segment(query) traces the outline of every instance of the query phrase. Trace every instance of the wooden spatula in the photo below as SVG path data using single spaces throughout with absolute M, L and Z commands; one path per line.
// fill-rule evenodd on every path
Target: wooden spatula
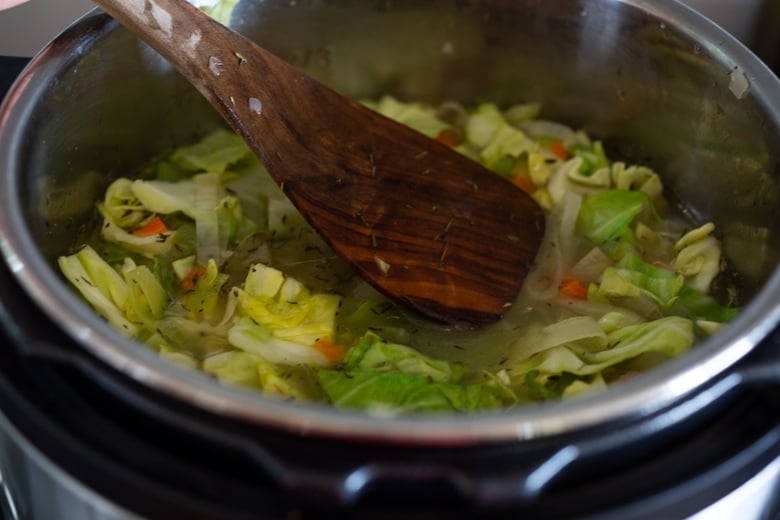
M 340 256 L 355 268 L 356 272 L 394 302 L 441 323 L 462 326 L 478 326 L 497 321 L 513 303 L 537 253 L 544 231 L 544 214 L 533 199 L 507 181 L 451 149 L 370 110 L 328 88 L 182 0 L 95 0 L 96 4 L 160 53 L 213 104 L 226 121 L 241 135 L 302 214 Z

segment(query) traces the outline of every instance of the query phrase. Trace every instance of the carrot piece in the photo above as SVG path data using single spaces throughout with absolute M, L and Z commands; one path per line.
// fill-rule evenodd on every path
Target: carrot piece
M 313 346 L 330 361 L 340 361 L 344 357 L 346 349 L 343 345 L 334 342 L 328 338 L 318 338 L 315 342 Z
M 563 160 L 567 160 L 569 156 L 569 153 L 560 141 L 553 141 L 550 145 L 550 151 L 559 159 Z
M 564 276 L 558 290 L 564 295 L 572 298 L 581 299 L 587 299 L 588 290 L 586 286 L 579 280 L 571 276 Z
M 510 177 L 511 182 L 516 186 L 525 192 L 531 194 L 536 191 L 536 187 L 530 178 L 527 174 L 515 174 Z
M 193 291 L 201 277 L 205 274 L 206 270 L 204 266 L 195 266 L 189 270 L 182 280 L 180 284 L 182 288 L 186 291 Z
M 159 216 L 154 216 L 148 223 L 137 230 L 133 231 L 133 235 L 142 237 L 146 237 L 168 232 L 169 230 L 165 224 Z
M 453 131 L 448 129 L 442 130 L 437 136 L 435 140 L 451 148 L 455 148 L 460 144 L 460 140 L 458 135 Z

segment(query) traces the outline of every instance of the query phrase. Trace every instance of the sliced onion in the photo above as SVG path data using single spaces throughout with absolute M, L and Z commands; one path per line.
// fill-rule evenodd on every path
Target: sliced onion
M 576 142 L 576 133 L 569 127 L 559 123 L 543 120 L 532 120 L 520 123 L 520 129 L 531 137 L 536 139 L 541 138 L 553 138 L 565 144 L 570 144 Z
M 523 336 L 510 347 L 509 358 L 512 365 L 522 361 L 537 353 L 559 346 L 577 342 L 589 342 L 600 349 L 606 347 L 607 341 L 606 335 L 595 319 L 589 316 L 575 316 L 543 327 Z
M 567 193 L 561 203 L 556 206 L 548 217 L 545 235 L 537 257 L 537 265 L 524 282 L 524 291 L 533 299 L 541 302 L 545 302 L 556 296 L 566 270 L 571 266 L 575 239 L 576 220 L 581 204 L 581 197 L 573 193 Z
M 570 274 L 575 278 L 583 282 L 597 282 L 605 269 L 613 264 L 612 259 L 598 247 L 594 247 L 573 266 L 570 270 Z

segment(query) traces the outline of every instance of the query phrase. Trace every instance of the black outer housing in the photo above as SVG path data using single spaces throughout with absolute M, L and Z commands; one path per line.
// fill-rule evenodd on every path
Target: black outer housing
M 215 416 L 147 388 L 97 360 L 70 340 L 32 303 L 16 283 L 5 264 L 0 264 L 0 409 L 20 433 L 58 467 L 104 498 L 147 518 L 229 519 L 304 516 L 332 513 L 354 517 L 372 516 L 394 518 L 469 517 L 477 513 L 516 517 L 521 514 L 549 518 L 682 518 L 702 509 L 749 480 L 780 454 L 780 392 L 775 388 L 747 388 L 721 396 L 729 405 L 715 406 L 709 414 L 665 428 L 663 414 L 610 431 L 518 443 L 442 448 L 376 445 L 296 436 Z M 6 91 L 28 60 L 0 57 L 0 94 Z M 532 480 L 560 454 L 574 453 L 569 464 L 552 472 L 538 488 Z M 755 353 L 748 362 L 760 366 Z

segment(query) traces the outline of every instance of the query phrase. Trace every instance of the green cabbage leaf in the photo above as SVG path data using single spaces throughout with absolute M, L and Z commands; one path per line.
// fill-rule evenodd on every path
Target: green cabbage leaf
M 496 105 L 491 103 L 484 103 L 477 108 L 467 121 L 465 131 L 467 141 L 479 151 L 479 157 L 482 163 L 494 170 L 502 170 L 507 157 L 512 162 L 522 155 L 537 152 L 540 147 L 538 143 L 529 137 L 520 129 L 508 123 Z
M 415 130 L 429 137 L 435 138 L 444 130 L 450 126 L 438 118 L 435 110 L 419 103 L 408 103 L 402 102 L 391 96 L 384 96 L 376 102 L 368 101 L 364 101 L 365 105 L 383 115 Z
M 637 298 L 644 294 L 656 301 L 661 307 L 668 309 L 673 304 L 684 284 L 684 277 L 670 270 L 657 267 L 641 260 L 636 254 L 628 253 L 622 258 L 615 267 L 607 267 L 602 275 L 598 289 L 598 295 L 608 298 Z
M 509 374 L 513 382 L 518 385 L 525 385 L 535 391 L 537 398 L 563 397 L 568 386 L 576 381 L 588 383 L 599 380 L 604 370 L 647 353 L 654 352 L 674 357 L 688 351 L 694 342 L 694 326 L 692 321 L 678 316 L 670 316 L 653 321 L 620 327 L 607 333 L 605 348 L 593 348 L 592 344 L 575 341 L 558 345 L 533 355 L 510 369 Z
M 623 238 L 633 243 L 633 237 L 630 227 L 636 217 L 641 213 L 649 199 L 645 192 L 639 191 L 607 190 L 587 198 L 583 201 L 577 221 L 577 228 L 579 232 L 586 236 L 598 245 Z
M 206 172 L 224 174 L 230 167 L 252 158 L 252 153 L 241 137 L 232 132 L 220 129 L 213 132 L 195 143 L 177 148 L 170 156 L 168 160 L 176 166 L 182 169 L 194 172 Z
M 362 409 L 372 414 L 392 416 L 416 412 L 458 411 L 462 412 L 510 406 L 518 400 L 511 389 L 495 375 L 484 372 L 475 378 L 467 378 L 467 368 L 461 365 L 432 359 L 404 345 L 389 343 L 372 332 L 367 332 L 359 342 L 347 354 L 342 370 L 317 370 L 317 379 L 330 400 L 337 407 Z
M 319 401 L 325 399 L 313 373 L 308 367 L 283 365 L 271 363 L 258 354 L 234 350 L 217 354 L 206 358 L 203 363 L 203 371 L 214 376 L 221 382 L 234 385 L 262 390 L 266 396 L 307 401 Z

